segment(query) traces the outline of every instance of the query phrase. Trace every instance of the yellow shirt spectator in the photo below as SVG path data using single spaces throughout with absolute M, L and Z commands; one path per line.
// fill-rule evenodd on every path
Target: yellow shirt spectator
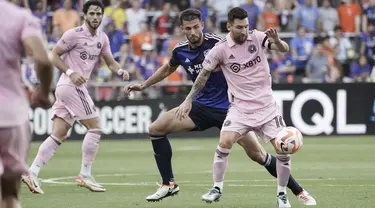
M 109 6 L 105 8 L 104 13 L 106 15 L 110 18 L 114 20 L 115 24 L 115 28 L 117 29 L 121 29 L 123 28 L 123 24 L 127 21 L 124 9 L 120 8 L 115 8 L 115 9 L 111 6 Z

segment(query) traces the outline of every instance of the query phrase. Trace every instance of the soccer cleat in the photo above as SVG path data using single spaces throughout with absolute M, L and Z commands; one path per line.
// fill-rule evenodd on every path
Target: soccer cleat
M 315 206 L 317 204 L 315 199 L 305 190 L 302 191 L 302 192 L 297 195 L 297 198 L 300 204 L 308 206 Z
M 221 188 L 215 187 L 214 187 L 210 189 L 208 193 L 207 193 L 202 196 L 202 200 L 208 203 L 217 202 L 219 201 L 222 195 L 220 189 Z
M 179 187 L 176 183 L 176 182 L 171 183 L 173 184 L 167 185 L 163 185 L 165 184 L 159 185 L 158 183 L 159 187 L 158 190 L 153 194 L 146 197 L 146 200 L 149 202 L 156 202 L 161 200 L 164 198 L 171 196 L 177 195 L 179 191 Z
M 106 190 L 103 186 L 99 185 L 92 176 L 84 176 L 80 174 L 80 175 L 77 176 L 76 181 L 78 186 L 87 188 L 89 190 L 93 192 L 105 192 Z
M 286 194 L 282 192 L 280 192 L 277 197 L 277 208 L 291 208 L 291 206 L 287 197 L 287 194 Z
M 41 184 L 37 176 L 32 173 L 31 173 L 28 172 L 23 175 L 22 174 L 21 180 L 24 184 L 25 183 L 31 192 L 37 194 L 44 194 L 43 190 L 41 188 Z

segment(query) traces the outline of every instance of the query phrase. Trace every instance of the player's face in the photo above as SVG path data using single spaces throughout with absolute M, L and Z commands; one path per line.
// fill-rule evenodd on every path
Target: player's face
M 99 6 L 98 6 L 93 5 L 89 7 L 86 15 L 85 16 L 85 20 L 88 25 L 93 29 L 97 29 L 100 25 L 101 24 L 103 15 L 102 10 Z
M 198 19 L 193 19 L 195 20 L 187 21 L 184 20 L 181 26 L 181 28 L 184 34 L 188 40 L 191 44 L 199 44 L 203 37 L 202 29 L 203 31 L 203 22 Z
M 236 19 L 232 22 L 234 23 L 228 23 L 227 28 L 232 34 L 232 37 L 235 42 L 241 44 L 246 41 L 246 40 L 248 36 L 249 28 L 248 18 L 247 18 L 240 20 L 241 19 Z

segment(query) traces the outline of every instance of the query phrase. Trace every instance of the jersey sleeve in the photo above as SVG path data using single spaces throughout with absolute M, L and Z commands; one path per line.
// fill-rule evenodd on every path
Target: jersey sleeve
M 75 39 L 75 30 L 71 29 L 71 30 L 66 31 L 63 35 L 59 40 L 56 45 L 61 48 L 64 52 L 70 51 L 75 45 L 76 44 Z
M 37 19 L 29 14 L 30 13 L 25 12 L 25 16 L 22 28 L 21 37 L 22 40 L 26 39 L 25 38 L 34 36 L 39 37 L 41 38 L 42 36 L 41 30 L 41 26 Z
M 181 65 L 179 60 L 178 59 L 177 54 L 177 50 L 175 47 L 172 52 L 172 55 L 169 61 L 169 66 L 172 67 L 177 67 L 177 66 Z
M 104 41 L 102 49 L 100 55 L 102 55 L 102 56 L 111 54 L 110 45 L 108 36 L 104 33 L 103 32 L 104 36 Z
M 265 33 L 265 32 L 254 30 L 253 32 L 255 36 L 260 43 L 263 49 L 270 49 L 271 45 L 271 43 L 269 41 L 268 37 Z
M 210 71 L 214 71 L 217 67 L 222 61 L 221 58 L 220 45 L 216 45 L 210 50 L 206 56 L 204 61 L 202 65 L 203 67 L 203 69 Z

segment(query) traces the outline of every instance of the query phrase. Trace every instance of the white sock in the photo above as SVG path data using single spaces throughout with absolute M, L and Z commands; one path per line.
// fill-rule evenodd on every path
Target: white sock
M 220 190 L 221 193 L 223 189 L 223 183 L 225 182 L 214 182 L 214 187 L 218 187 Z
M 278 193 L 283 192 L 285 195 L 286 193 L 286 186 L 282 186 L 278 185 L 277 194 L 280 194 Z
M 33 162 L 32 164 L 29 170 L 30 170 L 30 172 L 36 176 L 38 176 L 39 173 L 43 165 L 39 166 L 34 160 L 34 164 Z M 43 164 L 42 161 L 41 164 Z
M 93 165 L 83 164 L 82 163 L 81 168 L 80 174 L 84 176 L 91 176 L 91 166 Z

